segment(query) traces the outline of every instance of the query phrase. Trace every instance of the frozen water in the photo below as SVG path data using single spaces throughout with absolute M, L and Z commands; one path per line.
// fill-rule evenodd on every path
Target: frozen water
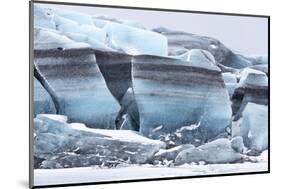
M 162 148 L 166 148 L 164 142 L 149 139 L 144 137 L 133 131 L 125 130 L 113 130 L 91 129 L 80 123 L 66 123 L 66 116 L 54 115 L 47 115 L 39 114 L 34 120 L 35 135 L 34 142 L 34 156 L 41 159 L 40 168 L 58 168 L 81 167 L 96 165 L 104 165 L 106 166 L 117 165 L 121 163 L 128 164 L 128 163 L 133 164 L 146 163 L 151 160 L 154 154 Z
M 111 94 L 107 87 L 104 79 L 96 63 L 95 54 L 89 49 L 72 49 L 70 50 L 51 50 L 39 51 L 35 53 L 34 62 L 37 73 L 40 75 L 42 82 L 46 82 L 53 91 L 50 91 L 56 100 L 57 113 L 68 116 L 72 122 L 80 122 L 85 123 L 88 127 L 108 129 L 115 129 L 115 121 L 121 106 Z
M 244 110 L 242 114 L 242 122 L 240 128 L 240 134 L 243 138 L 248 148 L 254 149 L 260 152 L 268 148 L 268 107 L 264 105 L 261 105 L 252 103 L 248 103 Z
M 108 36 L 108 45 L 113 48 L 132 55 L 136 55 L 145 54 L 163 56 L 167 56 L 168 51 L 167 50 L 167 41 L 166 37 L 162 35 L 152 31 L 140 29 L 108 21 L 103 28 L 106 32 Z
M 47 28 L 55 30 L 56 28 L 55 21 L 54 23 L 53 16 L 48 14 L 47 14 L 46 10 L 42 7 L 38 5 L 34 5 L 34 27 L 40 27 Z
M 88 25 L 84 24 L 80 26 L 80 33 L 84 34 L 89 37 L 98 41 L 101 43 L 105 44 L 106 42 L 106 35 L 107 35 L 105 31 L 99 28 L 94 26 L 95 25 Z
M 35 28 L 34 31 L 34 49 L 64 49 L 79 48 L 83 48 L 90 47 L 90 45 L 86 43 L 80 42 L 76 42 L 61 34 L 61 33 L 54 30 L 49 30 L 41 28 Z
M 181 151 L 178 155 L 175 160 L 175 165 L 180 165 L 186 163 L 190 163 L 194 162 L 198 163 L 201 161 L 203 161 L 207 163 L 231 163 L 240 161 L 244 158 L 243 157 L 240 153 L 236 152 L 231 146 L 231 142 L 227 139 L 217 139 L 217 140 L 210 142 L 196 148 L 191 148 Z
M 234 92 L 234 91 L 237 87 L 238 83 L 237 84 L 237 79 L 236 75 L 230 72 L 225 72 L 227 73 L 222 73 L 222 76 L 227 89 L 229 93 L 230 98 Z
M 240 74 L 240 80 L 238 86 L 238 87 L 242 87 L 253 86 L 267 86 L 268 84 L 268 79 L 265 73 L 260 71 L 249 68 L 245 68 Z
M 162 135 L 173 133 L 182 127 L 200 123 L 200 133 L 203 137 L 199 139 L 205 141 L 216 136 L 220 133 L 224 131 L 231 121 L 231 103 L 220 72 L 217 67 L 208 65 L 204 67 L 198 66 L 196 62 L 192 61 L 187 63 L 176 59 L 145 55 L 132 57 L 132 83 L 135 96 L 140 117 L 140 132 L 149 137 L 158 138 Z M 153 133 L 152 131 L 160 125 L 163 125 L 163 129 Z
M 73 11 L 61 9 L 52 8 L 52 9 L 45 10 L 50 14 L 57 15 L 74 21 L 80 24 L 86 24 L 90 25 L 93 24 L 93 20 L 92 16 L 75 11 Z
M 33 99 L 34 105 L 34 116 L 36 116 L 38 114 L 50 113 L 54 114 L 56 113 L 56 109 L 53 101 L 48 93 L 43 87 L 40 83 L 35 77 L 34 79 L 34 101 Z

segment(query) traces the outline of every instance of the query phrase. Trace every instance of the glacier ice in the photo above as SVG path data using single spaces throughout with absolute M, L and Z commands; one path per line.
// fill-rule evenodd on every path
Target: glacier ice
M 216 61 L 221 64 L 230 67 L 239 69 L 258 64 L 265 64 L 267 61 L 267 57 L 263 56 L 258 56 L 254 57 L 246 56 L 239 54 L 233 51 L 220 42 L 219 40 L 209 37 L 197 35 L 181 31 L 176 31 L 161 27 L 153 29 L 154 31 L 166 36 L 168 40 L 168 51 L 171 52 L 176 50 L 191 49 L 202 49 L 210 52 L 214 56 Z
M 167 160 L 170 161 L 174 161 L 179 153 L 182 151 L 189 149 L 191 149 L 195 148 L 195 146 L 191 144 L 183 144 L 185 145 L 181 145 L 168 149 L 160 149 L 154 156 L 154 163 L 158 163 L 159 161 L 163 161 L 162 162 Z
M 61 33 L 54 30 L 50 30 L 42 28 L 35 28 L 34 31 L 34 49 L 64 49 L 79 48 L 83 48 L 90 47 L 90 45 L 86 43 L 74 41 L 63 35 Z
M 266 105 L 268 104 L 268 79 L 267 75 L 263 72 L 256 70 L 248 68 L 241 70 L 240 77 L 240 79 L 237 88 L 235 89 L 231 99 L 232 101 L 232 105 L 233 115 L 235 115 L 234 120 L 238 120 L 241 116 L 241 114 L 243 111 L 248 102 L 251 102 L 259 104 Z
M 107 35 L 105 31 L 99 28 L 92 25 L 88 25 L 84 24 L 80 26 L 80 33 L 87 35 L 87 36 L 96 40 L 100 42 L 101 43 L 105 44 L 107 39 L 106 40 Z
M 34 156 L 42 160 L 37 168 L 59 168 L 82 167 L 87 167 L 95 165 L 112 166 L 124 163 L 129 163 L 133 164 L 146 163 L 150 161 L 154 154 L 162 148 L 165 148 L 165 143 L 158 141 L 149 139 L 142 136 L 133 131 L 123 130 L 113 130 L 93 129 L 87 128 L 84 124 L 78 123 L 66 123 L 67 120 L 65 116 L 55 115 L 39 115 L 34 120 L 35 135 L 34 142 Z
M 230 97 L 233 95 L 234 91 L 237 87 L 238 83 L 237 82 L 237 78 L 236 74 L 234 74 L 230 72 L 224 72 L 226 73 L 222 73 L 222 76 L 227 89 Z
M 38 5 L 34 5 L 34 27 L 38 27 L 47 28 L 55 30 L 56 29 L 56 25 L 53 19 L 53 16 L 47 13 L 44 8 Z
M 132 56 L 129 55 L 116 52 L 102 51 L 98 51 L 96 50 L 95 52 L 97 63 L 102 74 L 106 81 L 106 83 L 109 89 L 115 98 L 120 102 L 130 86 L 131 86 L 131 60 Z
M 186 163 L 191 163 L 193 162 L 198 163 L 202 161 L 208 163 L 212 164 L 213 163 L 217 164 L 220 163 L 231 163 L 238 162 L 242 160 L 243 160 L 243 155 L 235 151 L 231 146 L 231 142 L 227 139 L 217 139 L 217 140 L 210 142 L 196 148 L 191 148 L 181 151 L 177 156 L 175 160 L 175 165 L 180 165 Z
M 120 50 L 121 52 L 125 52 L 128 54 L 135 55 L 146 54 L 150 55 L 167 56 L 168 51 L 167 50 L 167 41 L 166 37 L 162 35 L 152 31 L 140 29 L 133 27 L 128 26 L 117 23 L 107 21 L 103 28 L 106 32 L 108 37 L 108 43 L 109 47 Z
M 34 89 L 33 93 L 34 93 L 33 99 L 34 105 L 34 116 L 36 116 L 38 114 L 54 114 L 56 113 L 56 109 L 54 103 L 52 99 L 48 93 L 43 87 L 38 80 L 34 77 L 33 79 L 34 83 Z
M 214 137 L 225 130 L 226 127 L 230 124 L 232 112 L 231 109 L 231 103 L 220 72 L 216 67 L 208 66 L 204 68 L 199 66 L 194 62 L 187 63 L 176 59 L 154 56 L 143 55 L 133 57 L 132 62 L 132 84 L 140 117 L 140 132 L 149 137 L 157 138 L 168 133 L 172 133 L 183 126 L 195 124 L 200 122 L 200 131 L 205 141 Z M 152 131 L 161 124 L 164 128 L 157 132 Z
M 56 24 L 56 29 L 61 32 L 63 33 L 66 32 L 79 33 L 80 31 L 79 24 L 76 22 L 72 20 L 62 17 L 58 16 L 59 15 L 54 15 L 54 21 Z
M 61 9 L 52 8 L 52 9 L 49 8 L 46 12 L 51 15 L 57 15 L 61 17 L 66 18 L 70 20 L 72 20 L 80 24 L 85 24 L 90 25 L 94 23 L 93 20 L 92 16 L 75 11 L 73 11 Z
M 267 148 L 268 70 L 268 56 L 246 56 L 233 51 L 216 39 L 163 28 L 149 29 L 134 21 L 117 19 L 104 16 L 91 16 L 76 12 L 50 8 L 35 5 L 34 10 L 34 62 L 35 66 L 34 95 L 35 110 L 34 115 L 36 150 L 36 167 L 47 168 L 55 168 L 100 165 L 113 166 L 120 163 L 148 163 L 169 165 L 175 158 L 177 164 L 196 162 L 219 163 L 231 163 L 243 160 L 241 153 L 256 155 Z M 230 137 L 230 126 L 236 135 L 230 140 L 220 138 Z M 45 113 L 56 113 L 65 115 L 49 115 Z M 163 142 L 151 140 L 145 137 L 157 139 Z M 84 123 L 66 123 L 67 121 Z M 117 141 L 116 145 L 108 147 Z M 141 139 L 137 133 L 143 135 Z M 49 154 L 52 150 L 56 154 Z M 102 128 L 102 130 L 89 128 Z M 119 131 L 107 129 L 119 129 Z
M 188 50 L 188 54 L 187 61 L 189 62 L 193 62 L 191 63 L 196 64 L 197 67 L 208 68 L 217 69 L 215 70 L 220 71 L 220 69 L 215 65 L 215 61 L 213 55 L 211 54 L 207 51 L 198 49 L 193 49 L 189 51 Z
M 107 87 L 103 77 L 97 65 L 95 56 L 91 49 L 74 49 L 70 50 L 39 50 L 35 51 L 34 63 L 36 70 L 41 76 L 42 80 L 46 81 L 52 89 L 52 92 L 58 102 L 57 105 L 58 107 L 57 112 L 69 117 L 70 121 L 80 122 L 84 123 L 89 127 L 109 129 L 115 129 L 115 120 L 120 109 L 120 105 L 111 94 Z
M 255 70 L 258 70 L 263 72 L 267 74 L 265 75 L 268 75 L 268 64 L 258 64 L 260 65 L 255 65 L 248 67 Z
M 244 142 L 242 137 L 240 136 L 235 136 L 237 137 L 233 137 L 231 140 L 231 147 L 236 151 L 240 153 L 243 153 L 245 150 Z
M 245 145 L 251 149 L 258 150 L 256 151 L 261 152 L 264 150 L 268 148 L 268 110 L 267 106 L 251 103 L 247 103 L 247 104 L 242 114 L 242 121 L 240 127 L 240 134 L 243 138 Z
M 260 71 L 248 68 L 242 70 L 239 82 L 238 87 L 243 87 L 258 86 L 263 86 L 267 87 L 268 85 L 268 79 L 265 73 Z
M 38 27 L 49 28 L 59 31 L 64 35 L 72 35 L 71 39 L 79 39 L 80 42 L 89 43 L 92 48 L 114 49 L 118 51 L 133 55 L 144 54 L 149 54 L 153 55 L 166 56 L 168 51 L 167 52 L 168 45 L 166 37 L 156 32 L 146 29 L 134 22 L 128 21 L 118 21 L 107 19 L 97 18 L 93 18 L 89 16 L 71 11 L 67 11 L 55 9 L 44 9 L 40 7 L 35 7 L 35 11 L 38 16 L 38 22 L 42 25 L 38 25 Z M 78 35 L 74 36 L 73 34 L 83 34 L 87 36 L 87 40 L 82 38 Z M 54 27 L 48 26 L 44 27 L 46 24 L 43 23 L 52 23 Z

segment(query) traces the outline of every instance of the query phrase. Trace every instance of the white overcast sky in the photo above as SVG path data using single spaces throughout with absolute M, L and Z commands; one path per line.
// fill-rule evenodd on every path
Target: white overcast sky
M 234 16 L 222 15 L 200 14 L 190 13 L 168 12 L 160 11 L 142 10 L 126 9 L 114 8 L 92 7 L 79 6 L 61 5 L 41 4 L 46 7 L 52 7 L 76 11 L 92 15 L 106 15 L 118 19 L 123 19 L 136 21 L 148 28 L 153 28 L 161 26 L 175 30 L 185 31 L 191 33 L 213 37 L 219 40 L 233 50 L 246 54 L 267 54 L 268 50 L 268 25 L 267 18 L 256 17 Z

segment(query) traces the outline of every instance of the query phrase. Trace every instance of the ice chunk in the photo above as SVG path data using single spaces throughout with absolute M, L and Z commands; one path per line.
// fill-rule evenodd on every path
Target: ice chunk
M 224 73 L 222 73 L 223 79 L 226 84 L 229 83 L 237 83 L 237 79 L 235 74 L 228 72 Z
M 251 68 L 245 68 L 240 74 L 240 80 L 237 87 L 234 91 L 233 95 L 232 96 L 232 107 L 233 113 L 235 116 L 234 120 L 238 120 L 241 116 L 241 114 L 243 111 L 248 102 L 251 102 L 259 104 L 266 105 L 268 104 L 268 79 L 265 73 L 257 70 L 249 69 Z
M 221 70 L 215 65 L 215 60 L 212 54 L 211 54 L 207 51 L 202 50 L 198 49 L 193 49 L 188 52 L 188 54 L 187 61 L 197 65 L 197 67 L 200 67 L 207 68 L 211 67 L 219 71 Z
M 57 15 L 61 17 L 68 18 L 66 19 L 72 20 L 80 24 L 85 24 L 89 25 L 93 24 L 93 21 L 92 16 L 85 14 L 82 13 L 77 11 L 73 11 L 61 9 L 57 9 L 55 8 L 53 9 L 48 9 L 49 14 L 52 14 Z
M 245 68 L 241 73 L 241 77 L 238 86 L 241 87 L 247 87 L 252 85 L 257 86 L 268 86 L 268 79 L 265 73 L 260 71 L 248 68 Z
M 259 65 L 255 65 L 248 67 L 255 70 L 263 71 L 262 72 L 266 73 L 267 76 L 268 74 L 268 65 L 266 64 L 263 64 Z
M 234 137 L 231 141 L 231 147 L 236 151 L 240 153 L 243 153 L 244 149 L 245 151 L 244 141 L 243 143 L 243 138 L 240 136 L 236 136 L 238 137 Z
M 34 26 L 36 27 L 40 27 L 47 28 L 55 30 L 56 28 L 55 21 L 54 23 L 53 16 L 49 14 L 48 13 L 44 8 L 40 6 L 35 4 L 34 7 Z
M 61 118 L 58 116 L 54 117 L 49 115 L 39 115 L 34 120 L 35 128 L 38 128 L 34 142 L 34 155 L 37 159 L 41 159 L 41 161 L 36 168 L 59 168 L 82 167 L 87 167 L 95 165 L 112 166 L 124 163 L 127 164 L 133 164 L 146 163 L 151 160 L 154 154 L 162 148 L 165 148 L 165 143 L 158 141 L 149 139 L 142 136 L 133 131 L 119 130 L 113 130 L 91 129 L 87 128 L 84 124 L 78 123 L 73 123 L 69 124 L 64 121 L 65 116 Z
M 237 87 L 237 79 L 235 74 L 228 72 L 224 73 L 222 73 L 223 79 L 227 89 L 229 93 L 230 98 L 233 95 L 234 91 Z
M 88 45 L 88 46 L 98 50 L 98 49 L 101 50 L 114 51 L 114 50 L 108 47 L 103 43 L 99 41 L 94 38 L 92 38 L 84 34 L 78 33 L 72 33 L 66 32 L 68 33 L 64 33 L 64 35 L 71 39 L 71 40 L 84 43 Z
M 62 49 L 79 48 L 83 48 L 90 47 L 90 45 L 86 43 L 78 42 L 76 42 L 63 35 L 59 32 L 57 32 L 53 30 L 49 30 L 41 28 L 35 28 L 34 31 L 34 49 Z
M 80 33 L 85 34 L 85 35 L 98 41 L 103 44 L 105 44 L 106 40 L 106 32 L 103 30 L 99 28 L 92 25 L 88 25 L 84 24 L 80 26 Z
M 154 161 L 156 160 L 160 161 L 164 161 L 166 160 L 170 161 L 174 161 L 179 153 L 184 150 L 191 149 L 195 148 L 195 146 L 191 144 L 185 144 L 183 145 L 177 146 L 173 148 L 167 149 L 160 149 L 159 152 L 157 152 L 154 156 Z
M 162 27 L 163 28 L 157 28 L 153 29 L 153 30 L 166 36 L 168 40 L 168 48 L 169 52 L 173 51 L 176 49 L 202 49 L 210 52 L 214 57 L 217 62 L 225 66 L 235 68 L 239 68 L 237 69 L 243 68 L 257 64 L 266 63 L 268 58 L 263 56 L 258 58 L 256 57 L 251 57 L 239 54 L 226 47 L 225 45 L 218 40 L 210 37 L 202 36 L 189 33 L 182 31 L 175 31 L 167 29 Z
M 163 56 L 167 56 L 167 41 L 166 37 L 162 35 L 152 31 L 140 29 L 108 21 L 107 21 L 103 29 L 105 30 L 108 36 L 108 45 L 112 48 L 125 52 L 132 55 L 136 55 L 145 54 Z
M 264 105 L 261 105 L 252 103 L 248 103 L 242 114 L 242 122 L 240 128 L 240 134 L 243 138 L 246 146 L 252 149 L 254 149 L 260 152 L 268 148 L 268 107 Z
M 77 22 L 70 20 L 66 18 L 55 15 L 54 16 L 54 21 L 56 24 L 57 31 L 58 30 L 62 32 L 62 33 L 66 32 L 79 33 L 80 31 L 79 24 Z
M 133 57 L 132 62 L 132 85 L 140 117 L 140 132 L 147 136 L 154 138 L 160 138 L 160 136 L 175 132 L 183 126 L 189 126 L 200 123 L 201 140 L 205 141 L 214 137 L 225 130 L 231 121 L 231 103 L 220 72 L 214 67 L 208 65 L 204 67 L 199 66 L 194 62 L 187 63 L 179 60 L 163 57 L 142 55 Z M 157 132 L 152 131 L 161 124 L 164 128 Z
M 91 49 L 73 49 L 71 50 L 49 50 L 35 51 L 34 62 L 36 71 L 40 74 L 42 80 L 46 81 L 52 89 L 53 96 L 55 96 L 57 101 L 57 109 L 58 113 L 68 116 L 71 122 L 80 122 L 84 123 L 88 126 L 94 128 L 115 129 L 115 120 L 121 107 L 111 94 L 107 87 L 103 77 L 96 63 L 95 55 Z
M 196 148 L 191 148 L 183 151 L 179 153 L 175 160 L 175 165 L 180 165 L 186 163 L 190 163 L 194 162 L 198 163 L 202 161 L 212 164 L 213 162 L 214 164 L 221 163 L 229 163 L 238 162 L 242 160 L 243 156 L 232 148 L 231 145 L 230 141 L 227 139 L 217 139 L 217 140 L 210 142 Z

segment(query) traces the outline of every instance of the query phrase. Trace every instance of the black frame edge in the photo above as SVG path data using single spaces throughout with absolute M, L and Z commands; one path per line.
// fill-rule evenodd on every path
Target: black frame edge
M 74 6 L 85 6 L 92 7 L 111 8 L 120 8 L 125 9 L 144 10 L 158 11 L 173 12 L 193 13 L 198 14 L 211 14 L 215 15 L 234 16 L 238 16 L 253 17 L 257 17 L 266 18 L 270 17 L 269 15 L 249 14 L 242 13 L 222 12 L 218 12 L 198 11 L 191 10 L 177 9 L 171 9 L 159 8 L 139 7 L 130 6 L 110 5 L 95 4 L 85 3 L 81 3 L 65 2 L 47 1 L 35 0 L 32 2 L 36 3 L 47 4 L 67 5 Z
M 33 74 L 33 48 L 33 35 L 34 37 L 33 28 L 34 28 L 33 23 L 34 8 L 34 4 L 33 0 L 30 0 L 29 3 L 29 188 L 33 188 L 34 186 L 34 172 L 33 149 Z

